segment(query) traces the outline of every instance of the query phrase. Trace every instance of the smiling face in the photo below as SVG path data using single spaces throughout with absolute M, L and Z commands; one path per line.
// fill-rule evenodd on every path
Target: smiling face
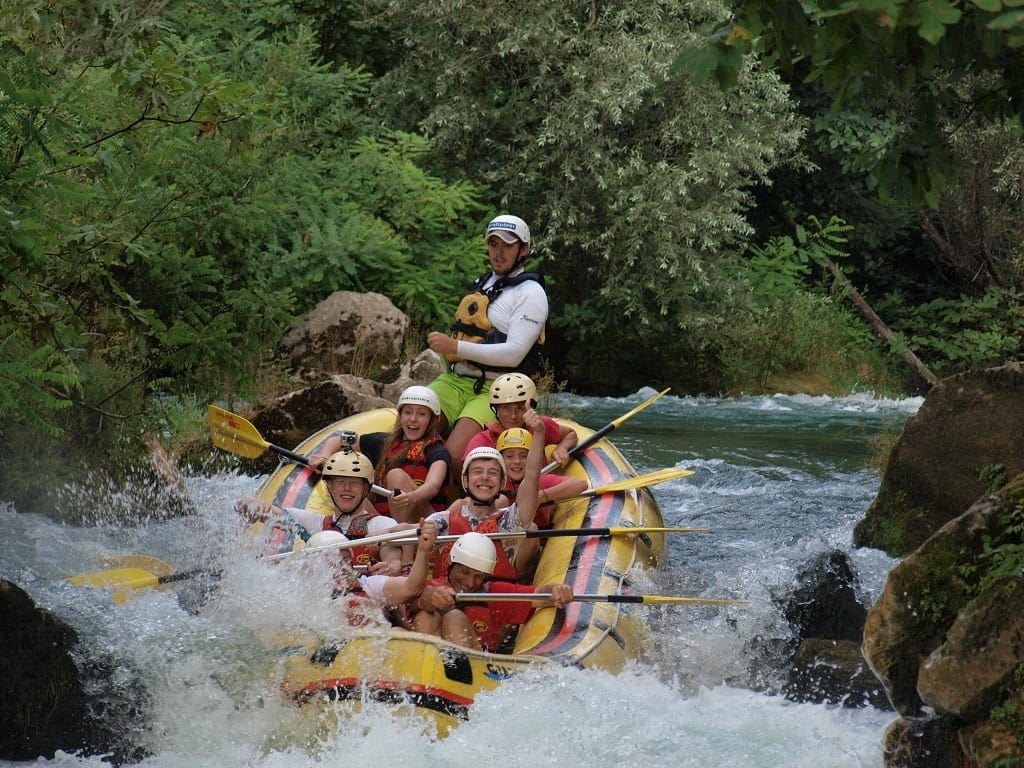
M 486 573 L 468 567 L 460 563 L 452 563 L 448 572 L 448 583 L 458 592 L 479 592 L 488 576 Z
M 486 500 L 496 498 L 502 487 L 504 480 L 502 468 L 497 459 L 481 458 L 473 461 L 465 472 L 467 490 L 473 497 Z
M 516 483 L 521 482 L 525 475 L 526 465 L 528 450 L 521 448 L 507 448 L 501 452 L 504 458 L 509 479 Z
M 493 406 L 493 410 L 502 428 L 507 429 L 520 428 L 524 427 L 525 421 L 525 414 L 529 407 L 529 403 L 525 400 L 520 402 L 502 403 Z
M 324 479 L 326 487 L 338 511 L 344 514 L 352 514 L 359 508 L 368 491 L 369 485 L 363 478 L 333 476 Z
M 399 412 L 399 420 L 405 439 L 414 441 L 424 438 L 435 414 L 425 405 L 404 404 Z
M 525 257 L 530 248 L 517 240 L 511 243 L 507 243 L 497 235 L 492 235 L 487 241 L 489 262 L 494 273 L 498 275 L 508 275 L 517 265 L 517 260 Z

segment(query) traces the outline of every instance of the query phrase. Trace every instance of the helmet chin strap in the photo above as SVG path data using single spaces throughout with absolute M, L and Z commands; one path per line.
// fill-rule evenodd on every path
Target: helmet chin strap
M 513 265 L 509 271 L 510 274 L 522 266 L 525 261 L 526 255 L 524 251 L 525 244 L 519 241 L 516 258 L 513 263 Z
M 467 493 L 472 502 L 472 506 L 489 507 L 494 503 L 501 494 L 501 490 L 489 500 L 485 501 L 477 497 L 472 491 L 467 489 Z

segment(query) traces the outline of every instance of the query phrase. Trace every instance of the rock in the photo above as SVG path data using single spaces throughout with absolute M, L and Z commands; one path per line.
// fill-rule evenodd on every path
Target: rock
M 836 704 L 852 708 L 871 706 L 881 709 L 891 709 L 883 687 L 871 672 L 861 655 L 858 643 L 853 641 L 824 639 L 817 638 L 802 641 L 793 657 L 787 681 L 784 687 L 785 697 L 791 701 Z
M 1024 764 L 1024 744 L 1021 740 L 1020 724 L 1016 731 L 1005 723 L 986 720 L 967 725 L 961 728 L 959 734 L 967 759 L 962 765 L 966 764 L 976 768 L 999 768 L 1018 767 Z M 1024 709 L 1019 693 L 1014 704 L 1018 713 Z
M 57 618 L 38 608 L 27 594 L 11 581 L 0 581 L 0 754 L 1 760 L 34 760 L 39 757 L 53 758 L 57 750 L 86 755 L 112 755 L 116 763 L 143 757 L 132 736 L 142 731 L 138 724 L 147 699 L 136 679 L 124 684 L 125 668 L 108 660 L 89 659 L 89 649 L 79 647 L 75 631 Z
M 304 380 L 317 380 L 325 374 L 353 374 L 359 376 L 370 376 L 381 381 L 391 381 L 398 372 L 410 320 L 387 297 L 380 294 L 338 291 L 325 298 L 285 334 L 281 347 L 293 370 Z
M 860 643 L 867 610 L 857 598 L 855 590 L 858 580 L 848 556 L 840 550 L 831 550 L 814 558 L 800 570 L 797 577 L 799 585 L 783 607 L 783 613 L 797 638 L 824 638 L 834 640 L 851 640 Z
M 1018 574 L 1007 574 L 986 585 L 980 594 L 965 607 L 948 631 L 946 642 L 930 654 L 921 666 L 917 688 L 922 699 L 939 713 L 952 715 L 967 720 L 985 715 L 999 699 L 1003 688 L 1011 683 L 1014 672 L 1024 661 L 1024 579 Z
M 889 708 L 883 687 L 871 673 L 858 650 L 867 612 L 856 596 L 857 576 L 846 554 L 839 550 L 829 550 L 811 559 L 798 572 L 796 589 L 786 598 L 778 601 L 796 641 L 795 652 L 792 642 L 786 665 L 786 680 L 782 688 L 786 698 L 798 702 L 825 702 L 854 707 L 870 704 L 883 708 Z
M 947 718 L 935 717 L 908 718 L 904 717 L 893 722 L 888 728 L 884 737 L 883 753 L 885 768 L 966 768 L 954 723 Z
M 290 449 L 321 429 L 342 418 L 374 408 L 393 407 L 401 392 L 412 384 L 427 384 L 442 372 L 443 368 L 436 354 L 428 350 L 402 365 L 395 381 L 387 384 L 347 374 L 334 375 L 310 386 L 288 394 L 264 404 L 249 419 L 266 442 Z M 249 470 L 259 473 L 271 472 L 278 462 L 280 457 L 269 452 L 263 456 L 247 463 Z
M 894 558 L 908 554 L 948 521 L 963 513 L 974 501 L 999 488 L 1005 481 L 1024 471 L 1024 363 L 1013 363 L 1006 366 L 944 378 L 929 392 L 921 409 L 906 421 L 904 429 L 889 458 L 877 496 L 854 531 L 854 545 L 882 549 Z
M 981 500 L 961 516 L 947 524 L 891 571 L 881 596 L 867 614 L 862 651 L 873 671 L 883 683 L 895 710 L 906 716 L 921 714 L 923 703 L 917 689 L 921 666 L 930 655 L 947 641 L 947 636 L 960 614 L 977 595 L 981 579 L 987 572 L 983 555 L 995 543 L 1002 541 L 1024 500 L 1024 474 L 1020 474 L 995 495 Z M 945 653 L 955 655 L 961 653 L 950 648 Z M 964 693 L 968 698 L 975 693 Z

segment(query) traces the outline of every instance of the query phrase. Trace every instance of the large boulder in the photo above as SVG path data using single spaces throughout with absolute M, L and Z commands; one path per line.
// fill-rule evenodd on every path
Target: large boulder
M 57 750 L 86 755 L 112 755 L 115 763 L 137 759 L 143 755 L 133 740 L 141 731 L 140 727 L 147 701 L 141 687 L 122 665 L 89 657 L 90 650 L 79 646 L 77 634 L 61 620 L 40 609 L 21 588 L 9 581 L 0 581 L 0 760 L 25 761 L 40 757 L 53 758 Z
M 858 577 L 846 553 L 831 549 L 811 559 L 798 571 L 796 589 L 779 603 L 796 641 L 795 651 L 790 655 L 783 693 L 791 701 L 839 704 L 850 707 L 874 706 L 888 709 L 885 692 L 862 658 L 859 647 L 867 611 L 856 595 Z
M 330 295 L 311 310 L 285 334 L 282 347 L 293 371 L 307 381 L 319 380 L 322 376 L 341 373 L 370 377 L 380 381 L 392 381 L 399 371 L 410 321 L 385 295 L 339 291 Z
M 1005 502 L 996 496 L 979 502 L 966 513 L 945 526 L 891 571 L 882 594 L 867 615 L 862 650 L 875 675 L 883 682 L 894 708 L 905 716 L 921 716 L 923 702 L 916 689 L 920 668 L 927 657 L 946 640 L 946 634 L 970 599 L 980 574 L 969 570 L 982 554 L 986 539 L 1000 534 L 999 516 Z
M 948 631 L 946 641 L 926 658 L 920 668 L 917 688 L 922 700 L 935 710 L 967 720 L 984 716 L 1001 697 L 1002 691 L 1014 683 L 1013 676 L 1018 666 L 1024 662 L 1024 580 L 1019 573 L 1001 575 L 983 586 L 978 596 L 965 607 Z
M 904 429 L 889 458 L 877 496 L 854 531 L 854 545 L 882 549 L 894 558 L 907 555 L 947 522 L 963 513 L 974 502 L 1024 470 L 1024 365 L 1015 362 L 1006 366 L 944 378 L 929 392 L 920 410 L 906 421 Z
M 404 389 L 414 384 L 426 384 L 443 372 L 443 367 L 435 353 L 425 349 L 419 356 L 402 364 L 394 381 L 385 383 L 346 374 L 338 374 L 326 377 L 314 384 L 262 404 L 249 417 L 254 427 L 268 443 L 291 449 L 315 432 L 343 418 L 371 409 L 393 406 Z M 257 473 L 271 472 L 280 458 L 269 452 L 258 458 L 244 463 L 248 470 Z
M 1019 764 L 1024 750 L 1024 688 L 1024 550 L 1021 533 L 1024 528 L 1024 476 L 1022 472 L 995 494 L 980 500 L 961 516 L 945 525 L 890 573 L 882 595 L 868 613 L 861 650 L 897 710 L 904 716 L 891 730 L 886 753 L 886 766 L 926 766 L 930 768 L 991 767 Z M 949 731 L 956 732 L 960 753 L 950 756 Z M 920 720 L 926 707 L 935 717 Z
M 847 554 L 839 550 L 829 550 L 811 559 L 798 571 L 796 588 L 784 605 L 783 612 L 795 635 L 800 638 L 825 638 L 835 640 L 850 640 L 860 642 L 867 610 L 857 597 L 856 588 L 859 580 Z

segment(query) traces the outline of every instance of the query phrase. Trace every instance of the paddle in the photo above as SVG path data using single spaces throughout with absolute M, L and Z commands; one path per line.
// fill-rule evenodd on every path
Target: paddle
M 575 537 L 592 536 L 601 537 L 637 535 L 652 533 L 709 533 L 711 529 L 703 528 L 677 527 L 642 527 L 625 526 L 621 527 L 605 527 L 558 529 L 544 529 L 533 531 L 503 532 L 483 533 L 487 538 L 504 540 L 574 536 Z M 403 532 L 408 538 L 391 539 L 391 543 L 398 545 L 415 543 L 417 539 L 411 537 L 414 530 L 409 529 Z M 457 540 L 461 535 L 441 535 L 437 537 L 437 543 L 449 543 Z
M 746 605 L 750 601 L 718 598 L 704 598 L 673 596 L 615 594 L 579 594 L 574 596 L 573 601 L 588 602 L 664 604 Z M 520 601 L 552 601 L 551 593 L 459 593 L 454 596 L 456 602 Z
M 667 388 L 606 425 L 568 451 L 569 458 L 573 459 L 583 451 L 632 417 L 652 404 L 671 389 Z M 547 473 L 559 467 L 558 462 L 551 462 L 542 469 L 542 474 Z
M 269 450 L 287 459 L 304 466 L 309 466 L 307 458 L 280 446 L 267 442 L 253 425 L 241 416 L 211 404 L 208 408 L 208 420 L 212 439 L 215 446 L 246 458 L 257 458 Z M 371 489 L 378 494 L 389 497 L 393 495 L 393 491 L 372 483 Z
M 298 555 L 307 555 L 321 552 L 355 548 L 359 547 L 391 542 L 396 543 L 414 543 L 418 542 L 419 529 L 413 529 L 409 528 L 351 540 L 343 543 L 329 544 L 270 555 L 266 559 L 275 561 Z
M 204 575 L 216 576 L 220 574 L 203 568 L 157 575 L 139 567 L 123 567 L 87 574 L 69 577 L 64 580 L 80 586 L 101 587 L 114 587 L 114 602 L 120 605 L 128 599 L 130 591 L 157 587 Z
M 666 468 L 630 478 L 627 478 L 595 488 L 586 490 L 576 495 L 578 497 L 590 497 L 636 489 L 694 475 L 694 471 L 688 469 L 672 468 Z

